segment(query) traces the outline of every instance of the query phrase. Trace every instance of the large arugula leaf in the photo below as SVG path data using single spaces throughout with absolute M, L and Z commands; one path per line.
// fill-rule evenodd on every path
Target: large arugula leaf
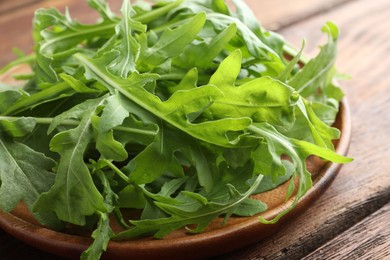
M 250 81 L 239 86 L 235 86 L 235 82 L 240 72 L 241 56 L 241 52 L 236 49 L 232 54 L 222 61 L 217 70 L 211 77 L 209 84 L 217 86 L 223 92 L 223 97 L 215 100 L 214 104 L 210 108 L 214 116 L 218 118 L 235 117 L 242 117 L 246 116 L 251 118 L 256 122 L 268 122 L 274 125 L 283 126 L 287 128 L 294 123 L 294 103 L 297 98 L 297 93 L 290 87 L 279 81 L 266 77 L 261 77 Z
M 101 99 L 89 100 L 56 117 L 48 131 L 54 130 L 64 120 L 70 118 L 80 119 L 80 123 L 76 128 L 61 132 L 54 136 L 50 143 L 51 149 L 61 155 L 56 176 L 55 183 L 48 192 L 42 193 L 34 206 L 34 210 L 39 211 L 54 211 L 61 220 L 80 225 L 85 225 L 85 217 L 93 214 L 98 211 L 105 212 L 106 209 L 104 205 L 102 196 L 99 192 L 94 184 L 89 170 L 84 161 L 84 154 L 89 144 L 93 139 L 93 131 L 91 117 L 96 114 L 99 107 L 103 105 L 104 99 L 100 98 Z
M 108 88 L 118 90 L 121 94 L 158 117 L 191 135 L 205 141 L 222 146 L 233 147 L 232 141 L 227 138 L 227 132 L 238 132 L 247 128 L 250 124 L 252 120 L 248 117 L 234 118 L 227 118 L 195 124 L 188 123 L 187 116 L 190 114 L 201 110 L 208 105 L 214 98 L 222 95 L 221 91 L 214 86 L 205 86 L 184 91 L 177 91 L 165 102 L 161 101 L 158 97 L 150 93 L 143 88 L 143 82 L 157 79 L 153 74 L 140 74 L 134 73 L 127 79 L 120 79 L 107 72 L 101 60 L 92 60 L 80 54 L 74 55 L 86 68 L 88 77 L 98 80 Z
M 0 207 L 2 210 L 9 211 L 13 210 L 21 200 L 25 202 L 31 212 L 34 204 L 42 192 L 48 191 L 54 182 L 55 174 L 50 170 L 55 166 L 55 162 L 44 155 L 35 151 L 23 144 L 11 140 L 0 133 L 0 158 L 2 158 L 0 162 Z M 33 212 L 34 217 L 38 219 L 42 224 L 59 228 L 59 223 L 54 215 L 40 212 Z
M 230 198 L 222 204 L 222 202 L 216 203 L 208 200 L 204 197 L 196 193 L 186 192 L 181 192 L 181 196 L 177 200 L 177 204 L 173 205 L 170 203 L 156 202 L 156 205 L 172 216 L 159 219 L 152 219 L 136 220 L 130 221 L 134 226 L 127 230 L 120 233 L 115 236 L 116 239 L 128 239 L 137 237 L 146 234 L 153 233 L 155 238 L 160 238 L 181 227 L 187 227 L 188 231 L 195 233 L 201 232 L 212 220 L 221 215 L 225 214 L 225 220 L 238 208 L 240 204 L 244 202 L 248 197 L 259 184 L 263 176 L 259 175 L 257 179 L 249 189 L 243 194 L 239 193 L 233 186 L 229 185 L 230 193 Z M 187 226 L 193 224 L 197 226 L 191 229 Z
M 315 155 L 326 160 L 339 163 L 346 163 L 351 161 L 351 159 L 337 154 L 333 151 L 329 149 L 320 147 L 308 142 L 289 138 L 280 133 L 272 126 L 267 123 L 256 123 L 249 127 L 249 129 L 260 136 L 264 137 L 267 143 L 268 149 L 272 157 L 272 166 L 274 174 L 279 171 L 274 169 L 283 167 L 282 172 L 286 172 L 285 171 L 281 158 L 282 155 L 288 156 L 292 162 L 294 167 L 295 177 L 290 182 L 287 198 L 292 195 L 295 186 L 294 181 L 299 175 L 298 182 L 298 186 L 296 192 L 296 196 L 293 203 L 287 209 L 283 211 L 271 221 L 261 220 L 265 223 L 274 223 L 293 208 L 297 204 L 299 199 L 312 187 L 312 181 L 311 176 L 306 167 L 306 158 L 311 155 Z

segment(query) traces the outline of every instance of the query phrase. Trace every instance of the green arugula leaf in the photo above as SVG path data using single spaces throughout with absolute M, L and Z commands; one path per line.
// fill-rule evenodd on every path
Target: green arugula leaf
M 117 35 L 121 36 L 120 44 L 116 47 L 114 47 L 113 51 L 118 53 L 117 58 L 111 62 L 110 66 L 110 70 L 116 75 L 118 75 L 123 78 L 127 78 L 129 72 L 133 72 L 136 71 L 136 62 L 140 53 L 140 44 L 136 40 L 132 34 L 135 29 L 142 32 L 146 32 L 146 26 L 132 19 L 132 16 L 134 12 L 129 2 L 130 1 L 124 1 L 121 9 L 122 13 L 122 18 L 121 22 L 117 25 L 116 30 Z
M 103 199 L 101 195 L 94 184 L 89 170 L 83 159 L 86 150 L 93 137 L 92 116 L 95 115 L 99 107 L 103 105 L 104 99 L 89 100 L 56 117 L 49 128 L 49 133 L 53 130 L 64 120 L 70 118 L 80 119 L 80 123 L 76 128 L 61 132 L 54 136 L 50 144 L 51 149 L 61 155 L 56 176 L 56 180 L 50 191 L 41 194 L 34 207 L 34 211 L 52 211 L 56 213 L 59 219 L 78 225 L 85 225 L 85 217 L 91 215 L 97 211 L 106 212 L 106 208 L 103 203 Z
M 141 50 L 137 65 L 140 69 L 140 71 L 148 71 L 159 65 L 169 58 L 179 55 L 188 44 L 191 43 L 196 36 L 202 28 L 204 24 L 206 17 L 204 13 L 199 13 L 192 18 L 189 22 L 182 25 L 174 29 L 167 29 L 161 36 L 156 44 L 149 48 L 147 47 L 145 42 L 141 46 Z
M 234 52 L 223 61 L 221 63 L 217 71 L 211 77 L 209 84 L 217 86 L 223 92 L 223 98 L 216 99 L 214 103 L 210 108 L 214 116 L 218 118 L 235 117 L 241 117 L 246 116 L 251 118 L 256 122 L 268 122 L 275 125 L 282 125 L 286 128 L 294 123 L 294 113 L 293 115 L 294 103 L 297 98 L 297 93 L 292 90 L 289 86 L 282 83 L 269 77 L 263 77 L 252 80 L 239 86 L 235 86 L 236 79 L 240 71 L 241 57 L 241 52 L 238 50 Z
M 14 209 L 21 200 L 25 202 L 29 210 L 32 211 L 33 205 L 36 201 L 42 192 L 46 192 L 53 185 L 55 176 L 50 170 L 56 165 L 54 161 L 22 144 L 9 139 L 1 134 L 0 145 L 0 156 L 2 159 L 0 163 L 0 208 L 8 212 Z M 54 215 L 38 212 L 33 212 L 34 217 L 43 224 L 54 228 L 58 228 L 60 224 Z
M 307 171 L 305 162 L 307 157 L 310 155 L 316 155 L 326 160 L 327 160 L 339 163 L 346 163 L 351 161 L 351 159 L 339 155 L 329 149 L 323 148 L 307 142 L 288 138 L 281 134 L 272 126 L 267 123 L 256 123 L 249 127 L 249 129 L 260 136 L 264 137 L 267 141 L 268 149 L 271 154 L 273 159 L 272 163 L 277 167 L 283 167 L 280 159 L 282 155 L 286 155 L 291 159 L 295 169 L 296 174 L 299 176 L 299 181 L 297 190 L 297 194 L 291 206 L 282 212 L 271 221 L 261 220 L 265 223 L 274 223 L 293 208 L 297 204 L 299 199 L 311 188 L 312 182 L 310 172 Z M 295 185 L 294 182 L 295 177 L 290 181 L 292 189 Z M 290 187 L 287 198 L 291 195 L 292 191 Z
M 337 53 L 337 41 L 339 33 L 337 27 L 333 23 L 329 22 L 323 27 L 323 31 L 328 34 L 328 43 L 322 47 L 320 52 L 317 57 L 308 62 L 295 76 L 288 81 L 288 84 L 293 87 L 304 97 L 314 94 L 318 89 L 324 90 L 329 83 L 329 73 L 332 73 Z
M 221 92 L 214 86 L 205 86 L 185 91 L 179 91 L 170 97 L 170 99 L 164 102 L 154 95 L 142 88 L 144 79 L 148 81 L 154 79 L 152 74 L 139 75 L 134 73 L 126 80 L 120 79 L 109 73 L 103 68 L 99 61 L 95 61 L 78 54 L 74 56 L 84 65 L 87 70 L 87 76 L 100 80 L 104 85 L 110 89 L 116 89 L 123 95 L 143 108 L 153 113 L 153 114 L 189 134 L 204 141 L 223 146 L 232 147 L 234 142 L 227 138 L 227 132 L 237 132 L 245 129 L 251 124 L 251 119 L 246 117 L 236 118 L 227 118 L 195 124 L 188 124 L 187 115 L 201 110 L 210 103 L 213 97 L 220 96 Z
M 80 257 L 80 259 L 84 260 L 89 259 L 99 259 L 103 251 L 105 251 L 112 236 L 113 238 L 114 234 L 114 233 L 111 228 L 109 218 L 107 213 L 103 213 L 99 212 L 99 220 L 97 229 L 93 232 L 92 237 L 94 241 L 87 250 L 82 253 Z
M 23 117 L 17 118 L 9 118 L 0 116 L 0 133 L 4 132 L 13 137 L 22 137 L 32 132 L 36 125 L 36 121 L 32 118 Z
M 159 219 L 149 219 L 134 221 L 136 220 L 130 222 L 135 226 L 114 236 L 117 239 L 129 239 L 153 232 L 155 238 L 161 238 L 176 229 L 193 224 L 197 227 L 191 229 L 187 228 L 190 232 L 197 233 L 201 232 L 213 219 L 225 213 L 228 218 L 237 208 L 252 192 L 259 184 L 263 176 L 259 175 L 257 179 L 245 194 L 241 194 L 231 185 L 231 198 L 224 203 L 218 203 L 208 202 L 207 199 L 195 193 L 183 192 L 181 199 L 184 204 L 175 205 L 158 202 L 157 205 L 165 211 L 172 215 L 171 217 Z M 193 204 L 192 209 L 195 205 L 196 211 L 187 211 L 188 207 L 188 203 Z

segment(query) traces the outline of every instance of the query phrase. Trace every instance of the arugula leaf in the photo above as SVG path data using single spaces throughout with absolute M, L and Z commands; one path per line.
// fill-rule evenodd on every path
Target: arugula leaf
M 34 151 L 25 145 L 14 141 L 1 135 L 0 144 L 0 155 L 2 159 L 0 163 L 0 208 L 6 211 L 10 211 L 15 208 L 18 203 L 23 200 L 31 212 L 33 205 L 36 201 L 42 192 L 46 192 L 53 185 L 55 175 L 50 171 L 55 165 L 54 161 L 46 157 L 42 154 Z M 34 217 L 42 223 L 57 229 L 61 225 L 53 215 L 40 212 L 33 212 Z
M 211 77 L 209 84 L 217 86 L 223 93 L 223 98 L 216 99 L 214 104 L 210 108 L 214 116 L 219 118 L 234 117 L 241 117 L 246 116 L 251 118 L 256 122 L 268 122 L 275 125 L 282 125 L 286 127 L 293 124 L 294 120 L 294 116 L 292 112 L 294 108 L 294 102 L 297 98 L 297 94 L 288 86 L 280 82 L 267 77 L 263 77 L 252 80 L 239 86 L 235 86 L 234 84 L 240 71 L 241 58 L 241 54 L 238 49 L 225 59 L 221 63 L 218 69 Z
M 19 118 L 9 118 L 0 116 L 0 133 L 4 132 L 13 137 L 22 137 L 32 132 L 36 125 L 36 121 L 32 118 L 27 118 L 23 117 Z
M 116 35 L 122 36 L 119 46 L 114 47 L 113 51 L 118 52 L 118 57 L 112 61 L 109 67 L 114 74 L 118 75 L 123 78 L 127 78 L 129 72 L 133 72 L 136 71 L 136 62 L 140 53 L 140 44 L 136 40 L 132 34 L 135 29 L 142 32 L 146 32 L 146 26 L 132 19 L 132 16 L 134 12 L 129 2 L 130 1 L 124 1 L 121 9 L 122 13 L 122 18 L 121 22 L 117 25 L 116 30 Z
M 94 242 L 92 243 L 88 249 L 81 254 L 80 259 L 84 260 L 89 259 L 99 259 L 103 251 L 105 251 L 107 248 L 109 241 L 114 234 L 110 226 L 109 218 L 107 213 L 101 213 L 100 211 L 99 216 L 99 220 L 97 229 L 93 232 L 92 237 L 93 239 L 94 237 Z
M 335 24 L 329 22 L 323 27 L 323 31 L 328 35 L 328 43 L 322 47 L 320 52 L 317 57 L 308 62 L 295 76 L 288 81 L 288 84 L 293 87 L 304 97 L 314 94 L 318 89 L 325 89 L 326 85 L 330 83 L 328 74 L 331 73 L 335 62 L 337 51 L 337 41 L 339 33 L 338 29 Z
M 179 55 L 183 50 L 185 46 L 192 42 L 203 26 L 205 21 L 206 17 L 204 13 L 199 13 L 192 18 L 189 22 L 182 25 L 172 30 L 168 28 L 161 36 L 156 44 L 149 48 L 146 46 L 146 42 L 141 43 L 141 49 L 140 56 L 138 60 L 140 71 L 147 71 L 151 70 L 155 66 L 159 65 L 169 58 Z M 147 39 L 143 39 L 144 42 Z M 142 37 L 146 37 L 145 35 Z
M 224 214 L 227 219 L 237 208 L 252 192 L 259 184 L 263 176 L 259 175 L 257 179 L 246 193 L 240 194 L 233 186 L 229 185 L 231 197 L 223 203 L 208 202 L 207 199 L 195 193 L 183 192 L 178 205 L 167 204 L 162 202 L 156 202 L 157 206 L 173 216 L 167 218 L 157 219 L 149 219 L 134 221 L 136 220 L 130 222 L 135 226 L 114 236 L 117 239 L 129 239 L 153 232 L 155 238 L 161 238 L 176 229 L 187 226 L 191 224 L 195 224 L 196 228 L 187 228 L 187 230 L 193 233 L 200 233 L 212 220 L 220 215 Z M 188 203 L 190 203 L 195 210 L 188 211 Z
M 250 130 L 266 139 L 269 152 L 271 153 L 274 167 L 283 167 L 281 161 L 281 156 L 286 155 L 291 159 L 295 169 L 296 174 L 299 175 L 299 180 L 297 194 L 293 203 L 289 208 L 283 211 L 271 221 L 261 220 L 265 223 L 274 223 L 293 208 L 297 204 L 299 199 L 309 190 L 312 185 L 312 182 L 310 172 L 307 171 L 305 162 L 307 157 L 310 155 L 316 155 L 326 160 L 341 163 L 346 163 L 351 161 L 351 159 L 339 155 L 329 149 L 323 148 L 307 142 L 288 138 L 281 134 L 272 126 L 267 123 L 256 123 L 249 127 Z M 286 198 L 290 197 L 294 186 L 294 178 L 290 181 L 291 185 Z
M 226 133 L 230 131 L 235 132 L 243 130 L 250 125 L 251 119 L 246 117 L 238 118 L 227 118 L 195 124 L 188 124 L 187 115 L 203 109 L 216 96 L 220 96 L 221 92 L 216 87 L 210 86 L 204 86 L 200 88 L 196 88 L 186 91 L 177 91 L 167 101 L 163 102 L 156 96 L 150 93 L 143 88 L 143 82 L 155 79 L 153 74 L 140 74 L 133 73 L 128 79 L 124 80 L 116 77 L 105 70 L 100 61 L 92 60 L 76 53 L 75 57 L 84 65 L 87 70 L 88 76 L 102 81 L 103 84 L 110 89 L 116 89 L 123 95 L 143 108 L 151 112 L 158 117 L 173 125 L 187 133 L 195 137 L 208 142 L 219 145 L 229 147 L 233 146 L 232 142 L 226 137 Z
M 100 98 L 101 99 L 89 100 L 56 117 L 49 128 L 49 133 L 53 130 L 64 120 L 70 118 L 75 118 L 80 119 L 80 123 L 76 128 L 61 132 L 54 136 L 50 144 L 51 149 L 61 155 L 54 185 L 51 187 L 50 191 L 42 193 L 34 206 L 34 210 L 43 212 L 52 211 L 56 213 L 59 219 L 78 225 L 85 225 L 85 217 L 91 215 L 97 211 L 106 212 L 106 208 L 103 203 L 103 198 L 95 186 L 87 166 L 84 161 L 84 155 L 89 144 L 92 140 L 93 133 L 92 124 L 92 116 L 96 114 L 98 108 L 103 105 L 104 99 Z

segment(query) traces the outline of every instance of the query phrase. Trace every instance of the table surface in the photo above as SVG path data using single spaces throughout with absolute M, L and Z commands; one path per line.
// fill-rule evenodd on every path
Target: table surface
M 263 241 L 219 257 L 223 259 L 384 259 L 390 259 L 390 167 L 390 142 L 390 112 L 390 72 L 390 0 L 272 0 L 246 0 L 265 27 L 277 31 L 295 46 L 300 46 L 303 37 L 307 42 L 305 51 L 310 57 L 318 53 L 318 45 L 324 43 L 324 37 L 319 29 L 328 20 L 335 21 L 341 29 L 337 66 L 339 71 L 351 75 L 352 79 L 341 83 L 348 98 L 353 121 L 352 138 L 349 155 L 356 159 L 353 163 L 343 166 L 334 182 L 315 204 L 281 230 Z M 39 0 L 0 0 L 0 67 L 14 58 L 11 49 L 16 46 L 27 52 L 31 52 L 31 21 L 34 10 L 40 7 L 54 6 L 63 9 L 68 5 L 76 18 L 87 21 L 94 18 L 85 13 L 86 6 L 85 1 L 69 0 L 44 1 Z M 28 246 L 0 230 L 0 259 L 57 259 L 59 258 Z M 116 11 L 121 0 L 109 1 Z

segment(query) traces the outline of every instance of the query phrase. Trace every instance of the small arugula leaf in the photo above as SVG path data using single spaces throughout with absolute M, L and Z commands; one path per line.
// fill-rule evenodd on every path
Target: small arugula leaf
M 320 52 L 315 58 L 310 61 L 293 77 L 288 81 L 288 84 L 293 87 L 304 97 L 314 94 L 318 89 L 324 90 L 329 83 L 329 73 L 332 73 L 337 53 L 337 41 L 339 32 L 336 26 L 332 23 L 328 22 L 323 28 L 323 32 L 327 33 L 328 37 L 328 43 L 322 47 Z
M 206 69 L 215 68 L 217 65 L 213 62 L 216 57 L 224 50 L 229 42 L 236 34 L 236 25 L 237 24 L 233 23 L 212 38 L 209 44 L 206 43 L 206 40 L 200 43 L 195 43 L 192 45 L 187 46 L 181 55 L 172 60 L 174 65 L 184 68 L 193 68 L 191 67 Z M 201 60 L 198 58 L 202 56 Z
M 36 64 L 35 68 L 36 72 L 36 79 L 38 84 L 48 83 L 56 83 L 59 79 L 55 69 L 55 56 L 59 59 L 65 58 L 55 53 L 63 52 L 73 48 L 78 44 L 92 36 L 98 35 L 103 38 L 108 38 L 113 34 L 116 23 L 110 20 L 106 20 L 96 25 L 83 25 L 71 19 L 69 15 L 63 15 L 57 10 L 52 8 L 50 9 L 39 9 L 34 16 L 34 39 L 36 43 L 35 49 L 37 54 L 36 59 Z
M 113 130 L 111 130 L 104 132 L 97 135 L 96 145 L 96 149 L 100 152 L 101 156 L 105 159 L 112 160 L 119 162 L 126 160 L 128 158 L 128 154 L 123 144 L 114 139 L 113 132 Z M 99 118 L 94 119 L 98 122 L 99 122 Z
M 35 211 L 52 211 L 56 213 L 59 219 L 78 225 L 85 225 L 85 217 L 93 214 L 98 211 L 105 212 L 106 208 L 103 203 L 103 199 L 93 182 L 90 171 L 84 161 L 84 154 L 89 144 L 93 139 L 92 116 L 96 114 L 98 108 L 102 106 L 104 102 L 104 98 L 101 98 L 93 100 L 89 100 L 56 117 L 49 128 L 49 132 L 55 129 L 64 120 L 70 118 L 80 119 L 80 123 L 76 128 L 61 132 L 54 136 L 50 144 L 51 149 L 61 155 L 56 176 L 55 182 L 49 191 L 41 194 L 34 207 Z
M 225 15 L 218 13 L 209 13 L 207 16 L 208 21 L 210 21 L 217 28 L 225 28 L 234 22 L 236 24 L 238 33 L 246 48 L 250 55 L 251 55 L 257 59 L 264 60 L 273 60 L 275 61 L 279 60 L 278 55 L 275 51 L 266 45 L 259 37 L 237 18 Z
M 265 203 L 255 199 L 247 198 L 233 211 L 232 215 L 233 214 L 239 216 L 248 217 L 253 216 L 262 212 L 266 210 L 267 209 L 267 205 Z
M 116 30 L 117 35 L 121 36 L 120 44 L 116 47 L 114 47 L 113 51 L 118 53 L 117 58 L 110 63 L 109 67 L 110 71 L 119 76 L 123 78 L 127 78 L 128 74 L 132 72 L 136 71 L 136 62 L 138 58 L 140 51 L 140 46 L 132 34 L 135 29 L 142 32 L 146 32 L 146 26 L 132 19 L 134 12 L 129 1 L 124 1 L 121 9 L 122 17 L 121 22 L 117 25 Z
M 0 133 L 4 132 L 13 137 L 22 137 L 32 132 L 36 125 L 36 122 L 34 118 L 28 117 L 13 118 L 5 117 L 0 116 Z
M 117 17 L 116 16 L 111 10 L 107 2 L 103 0 L 87 0 L 88 5 L 99 12 L 99 13 L 104 20 L 113 20 Z
M 158 65 L 159 65 L 169 58 L 179 55 L 182 51 L 196 36 L 202 28 L 205 22 L 206 15 L 203 13 L 199 13 L 192 18 L 189 22 L 182 25 L 174 29 L 167 29 L 161 36 L 156 44 L 149 48 L 142 46 L 142 47 L 139 59 L 138 58 L 140 71 L 147 71 Z
M 289 78 L 295 68 L 298 64 L 301 58 L 302 52 L 305 46 L 305 41 L 302 41 L 302 45 L 300 50 L 291 60 L 287 65 L 283 71 L 277 76 L 277 79 L 283 82 L 286 82 Z
M 122 125 L 123 121 L 129 116 L 129 111 L 124 106 L 120 97 L 119 94 L 115 94 L 117 95 L 112 95 L 106 99 L 105 104 L 98 127 L 99 131 L 101 132 L 105 132 L 112 129 L 117 126 Z
M 304 117 L 309 128 L 314 141 L 318 146 L 330 149 L 334 149 L 333 145 L 332 140 L 340 138 L 340 131 L 337 129 L 328 125 L 319 119 L 307 101 L 302 98 L 300 98 L 297 106 L 300 110 L 301 113 Z
M 99 259 L 101 255 L 107 248 L 108 244 L 110 240 L 114 235 L 114 233 L 111 228 L 108 214 L 106 213 L 99 212 L 98 214 L 99 216 L 99 220 L 97 229 L 92 233 L 92 237 L 94 240 L 92 244 L 90 245 L 88 249 L 81 254 L 80 259 L 85 260 Z
M 130 179 L 136 183 L 139 184 L 149 183 L 155 180 L 166 172 L 169 172 L 176 176 L 183 176 L 184 174 L 182 166 L 174 155 L 176 151 L 181 145 L 182 139 L 178 142 L 172 141 L 175 140 L 172 135 L 177 134 L 170 131 L 165 125 L 160 125 L 158 135 L 156 135 L 156 139 L 132 160 L 128 166 L 123 169 L 125 173 L 131 171 Z M 148 164 L 147 162 L 150 158 L 154 158 L 154 164 Z
M 63 73 L 58 76 L 71 87 L 75 92 L 82 93 L 94 93 L 98 92 L 98 90 L 88 87 L 85 83 L 80 80 L 77 79 L 70 75 Z
M 81 254 L 80 259 L 99 259 L 104 250 L 106 251 L 109 242 L 111 238 L 115 235 L 110 225 L 110 221 L 109 214 L 115 210 L 119 203 L 119 197 L 111 188 L 109 179 L 104 172 L 97 168 L 94 172 L 98 177 L 102 183 L 103 189 L 102 194 L 104 198 L 104 202 L 108 211 L 104 213 L 99 211 L 97 214 L 99 218 L 97 225 L 97 227 L 92 234 L 92 237 L 94 240 L 87 250 L 86 250 Z
M 0 92 L 0 113 L 3 114 L 8 110 L 10 106 L 19 100 L 24 94 L 20 90 L 12 89 L 7 90 L 3 91 Z

